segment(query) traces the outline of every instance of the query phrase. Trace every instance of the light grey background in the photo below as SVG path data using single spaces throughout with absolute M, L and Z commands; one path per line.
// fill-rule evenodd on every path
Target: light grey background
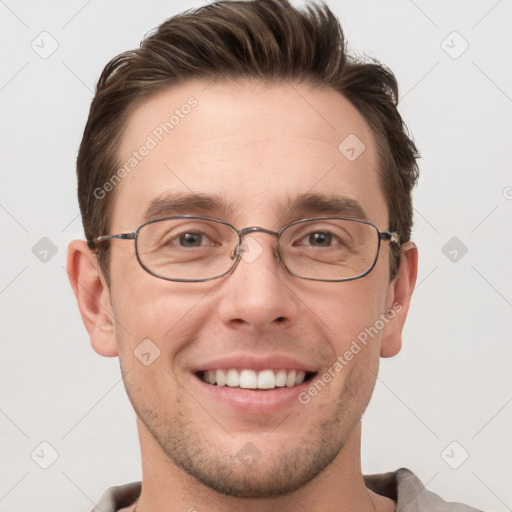
M 332 0 L 328 3 L 340 17 L 352 48 L 378 58 L 395 72 L 401 87 L 400 109 L 422 153 L 420 182 L 415 192 L 416 213 L 414 235 L 420 251 L 419 277 L 404 338 L 404 348 L 397 358 L 383 361 L 373 400 L 366 414 L 363 441 L 363 469 L 366 473 L 392 470 L 404 466 L 416 472 L 427 486 L 447 499 L 466 502 L 486 510 L 505 511 L 512 508 L 512 451 L 511 318 L 512 194 L 511 151 L 512 77 L 512 2 L 508 0 L 440 1 L 400 0 L 380 1 Z M 114 55 L 138 45 L 143 35 L 174 13 L 204 4 L 200 1 L 116 1 L 82 0 L 45 2 L 0 0 L 1 43 L 4 55 L 0 62 L 1 243 L 0 300 L 2 334 L 0 366 L 0 508 L 2 512 L 47 510 L 88 511 L 106 487 L 140 479 L 140 458 L 134 413 L 125 395 L 117 359 L 100 358 L 91 348 L 64 270 L 67 243 L 83 235 L 77 202 L 74 165 L 94 86 L 105 63 Z M 45 253 L 44 236 L 56 246 L 57 254 Z M 59 456 L 47 470 L 39 466 L 50 463 L 54 449 Z M 59 48 L 45 59 L 40 54 L 51 50 L 55 40 Z

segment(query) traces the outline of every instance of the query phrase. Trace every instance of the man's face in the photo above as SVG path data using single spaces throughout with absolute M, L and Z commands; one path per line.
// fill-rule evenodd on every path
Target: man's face
M 111 249 L 111 290 L 105 301 L 115 319 L 114 332 L 127 392 L 140 420 L 141 444 L 159 446 L 165 455 L 186 472 L 220 492 L 251 497 L 276 495 L 300 487 L 326 468 L 359 428 L 359 422 L 374 387 L 383 337 L 388 325 L 371 339 L 306 405 L 297 399 L 346 353 L 362 331 L 373 326 L 394 302 L 389 281 L 389 247 L 384 242 L 375 269 L 362 279 L 339 283 L 302 280 L 289 274 L 274 256 L 274 238 L 261 232 L 250 235 L 263 250 L 256 259 L 242 259 L 232 274 L 220 279 L 201 283 L 182 283 L 163 280 L 150 275 L 138 264 L 133 241 L 113 241 Z M 274 230 L 301 218 L 330 215 L 334 212 L 294 210 L 294 199 L 307 194 L 355 200 L 378 230 L 388 230 L 388 212 L 379 181 L 376 143 L 369 127 L 353 106 L 337 92 L 298 85 L 226 84 L 208 85 L 202 82 L 190 82 L 165 91 L 139 105 L 129 117 L 119 158 L 123 163 L 152 136 L 157 143 L 117 187 L 110 233 L 132 231 L 144 222 L 146 209 L 158 198 L 195 194 L 215 197 L 227 206 L 214 210 L 185 208 L 160 210 L 160 215 L 195 214 L 223 219 L 238 228 L 260 226 Z M 285 370 L 306 371 L 314 377 L 298 386 L 253 390 L 208 384 L 200 378 L 205 370 Z M 179 122 L 158 141 L 153 132 L 191 97 L 195 98 L 197 105 L 182 110 Z M 355 160 L 338 149 L 340 142 L 353 133 L 366 147 Z M 143 364 L 135 354 L 143 340 L 152 361 L 155 345 L 161 353 L 150 365 Z

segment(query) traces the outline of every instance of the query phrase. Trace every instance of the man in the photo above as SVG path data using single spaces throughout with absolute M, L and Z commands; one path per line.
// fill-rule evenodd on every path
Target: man
M 448 504 L 427 490 L 406 468 L 382 475 L 362 476 L 360 461 L 361 418 L 373 391 L 381 358 L 397 355 L 417 271 L 417 249 L 410 239 L 412 222 L 411 190 L 417 179 L 417 151 L 397 111 L 397 83 L 392 73 L 379 64 L 359 62 L 346 54 L 342 28 L 326 6 L 297 10 L 283 0 L 221 1 L 168 20 L 136 50 L 116 57 L 106 67 L 98 83 L 78 157 L 78 195 L 87 242 L 76 240 L 69 245 L 68 264 L 71 284 L 94 349 L 103 356 L 118 356 L 127 393 L 136 412 L 143 467 L 143 482 L 108 489 L 94 510 L 104 511 L 312 511 L 475 510 L 462 504 Z

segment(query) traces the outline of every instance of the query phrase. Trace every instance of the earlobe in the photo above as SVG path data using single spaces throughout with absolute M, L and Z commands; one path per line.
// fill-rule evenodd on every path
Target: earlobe
M 83 322 L 90 336 L 91 344 L 96 352 L 109 358 L 118 355 L 115 333 L 113 313 L 110 302 L 110 293 L 105 281 L 100 275 L 95 254 L 89 249 L 86 242 L 82 240 L 74 240 L 68 245 L 67 264 L 68 277 L 76 298 Z
M 401 262 L 398 274 L 392 283 L 390 283 L 387 301 L 387 310 L 390 320 L 385 329 L 383 334 L 381 346 L 381 357 L 391 357 L 395 355 L 400 351 L 402 342 L 402 333 L 409 307 L 412 294 L 416 283 L 418 264 L 418 253 L 416 245 L 412 242 L 406 242 L 402 248 L 402 253 Z

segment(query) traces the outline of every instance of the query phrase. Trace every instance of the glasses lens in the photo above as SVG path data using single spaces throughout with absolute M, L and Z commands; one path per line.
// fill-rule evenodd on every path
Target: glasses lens
M 171 280 L 200 281 L 219 277 L 227 273 L 235 262 L 234 253 L 238 244 L 238 234 L 236 230 L 223 222 L 194 217 L 180 217 L 149 222 L 139 229 L 136 241 L 137 255 L 142 266 L 152 274 Z M 332 218 L 324 218 L 305 221 L 299 221 L 283 230 L 279 239 L 282 260 L 291 273 L 301 278 L 333 281 L 353 279 L 365 275 L 374 265 L 379 251 L 379 233 L 375 226 L 361 221 Z
M 232 254 L 238 243 L 238 236 L 236 230 L 221 222 L 196 218 L 174 218 L 151 222 L 142 226 L 139 230 L 137 237 L 137 254 L 142 266 L 151 273 L 172 280 L 185 280 L 189 281 L 209 279 L 223 275 L 230 269 L 233 263 Z
M 372 268 L 376 260 L 379 247 L 379 234 L 376 227 L 361 221 L 329 218 L 310 220 L 291 225 L 282 232 L 280 242 L 283 260 L 290 272 L 299 277 L 322 280 L 332 281 L 356 278 L 364 274 Z

